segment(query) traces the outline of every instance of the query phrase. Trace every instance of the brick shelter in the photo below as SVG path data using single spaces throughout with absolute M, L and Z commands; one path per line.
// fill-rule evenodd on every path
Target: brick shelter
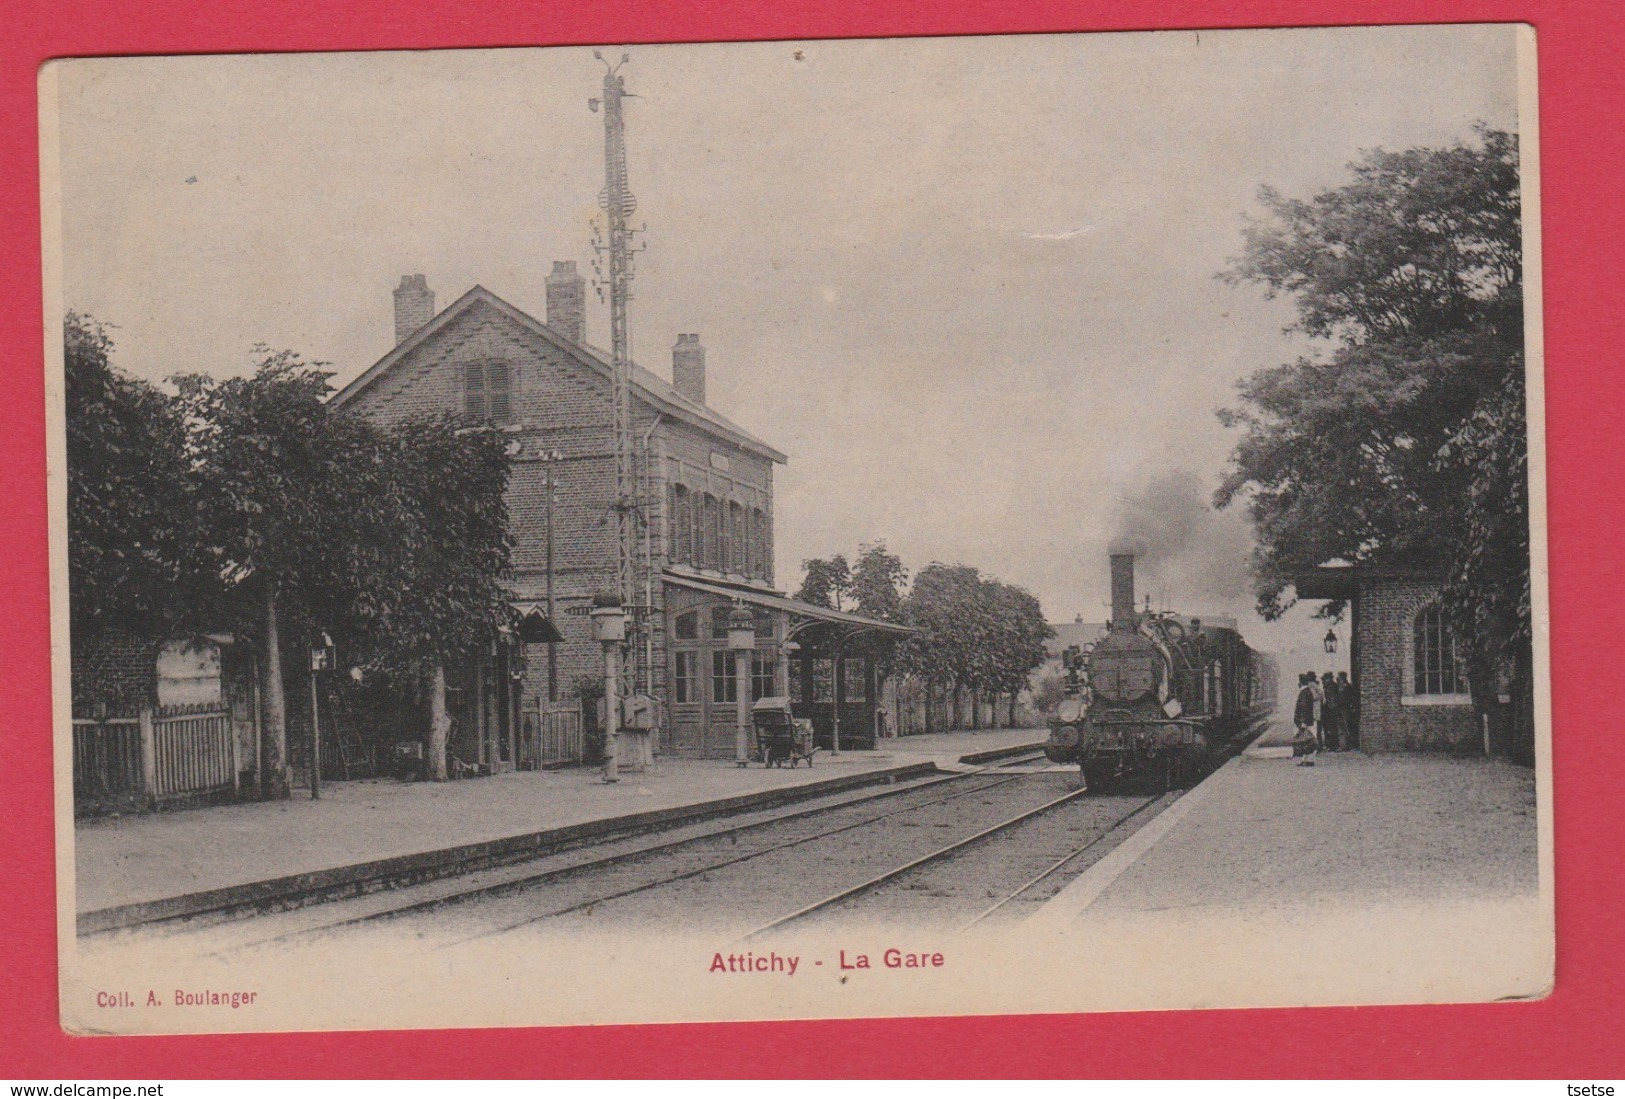
M 514 767 L 517 731 L 526 710 L 568 705 L 581 686 L 602 676 L 602 657 L 586 613 L 593 594 L 614 587 L 617 553 L 613 503 L 615 463 L 609 417 L 612 384 L 610 355 L 585 343 L 585 283 L 572 261 L 556 263 L 546 282 L 545 324 L 477 285 L 438 314 L 424 276 L 406 275 L 395 292 L 395 348 L 335 396 L 334 403 L 385 424 L 416 415 L 450 413 L 509 432 L 513 462 L 507 502 L 514 552 L 511 586 L 517 627 L 467 668 L 455 671 L 454 718 L 463 732 L 459 749 L 483 771 Z M 710 407 L 705 400 L 705 351 L 695 333 L 683 333 L 672 348 L 672 381 L 634 367 L 633 416 L 639 486 L 641 590 L 629 621 L 625 689 L 651 695 L 662 705 L 661 749 L 686 756 L 732 757 L 739 685 L 726 643 L 726 615 L 738 603 L 755 608 L 758 624 L 751 693 L 787 694 L 791 685 L 787 648 L 805 621 L 826 620 L 835 613 L 787 599 L 773 587 L 773 468 L 787 456 Z M 898 632 L 885 623 L 866 623 L 869 632 Z M 860 627 L 847 622 L 833 628 L 832 638 Z M 854 721 L 872 728 L 872 714 L 854 715 Z
M 1351 619 L 1350 673 L 1359 697 L 1359 744 L 1368 751 L 1459 750 L 1481 746 L 1483 734 L 1467 680 L 1467 652 L 1458 648 L 1438 605 L 1440 576 L 1426 569 L 1389 568 L 1362 566 L 1324 566 L 1303 572 L 1293 579 L 1299 599 L 1348 601 Z

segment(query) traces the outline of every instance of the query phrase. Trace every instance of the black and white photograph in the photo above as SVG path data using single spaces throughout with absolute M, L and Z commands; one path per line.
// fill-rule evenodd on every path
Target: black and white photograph
M 62 1025 L 75 1035 L 467 1027 L 1477 1002 L 1544 997 L 1555 979 L 1535 49 L 1530 26 L 1484 24 L 458 50 L 64 58 L 40 70 Z

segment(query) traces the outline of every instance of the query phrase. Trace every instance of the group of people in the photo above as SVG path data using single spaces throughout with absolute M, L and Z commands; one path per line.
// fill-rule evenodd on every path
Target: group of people
M 1294 711 L 1294 723 L 1297 729 L 1294 745 L 1300 766 L 1313 766 L 1317 751 L 1339 752 L 1358 748 L 1359 697 L 1346 672 L 1325 672 L 1318 678 L 1312 671 L 1299 674 L 1299 690 Z

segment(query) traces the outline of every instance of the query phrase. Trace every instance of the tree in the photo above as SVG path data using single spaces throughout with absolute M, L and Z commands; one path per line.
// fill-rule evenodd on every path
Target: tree
M 853 608 L 856 613 L 884 621 L 900 621 L 903 609 L 903 591 L 909 577 L 900 557 L 889 552 L 884 540 L 860 545 L 857 561 L 850 571 L 850 580 L 847 590 L 853 601 Z
M 978 569 L 961 564 L 949 565 L 933 562 L 916 575 L 906 605 L 906 619 L 917 631 L 904 650 L 908 668 L 925 681 L 927 712 L 930 716 L 932 688 L 950 689 L 953 700 L 951 724 L 960 725 L 963 690 L 977 685 L 993 633 L 993 624 L 983 598 L 983 579 Z
M 1019 694 L 1027 685 L 1032 672 L 1043 664 L 1048 655 L 1045 642 L 1055 635 L 1044 616 L 1038 599 L 1024 588 L 991 580 L 986 582 L 986 597 L 991 602 L 995 627 L 995 640 L 985 684 L 997 694 L 1008 694 L 1008 723 L 1014 727 L 1016 702 Z
M 362 421 L 334 416 L 325 404 L 330 374 L 294 354 L 257 348 L 261 360 L 253 376 L 223 379 L 191 374 L 175 379 L 189 428 L 193 474 L 198 484 L 199 512 L 215 562 L 214 572 L 235 582 L 227 607 L 260 636 L 264 767 L 267 795 L 279 799 L 290 795 L 286 700 L 282 648 L 289 626 L 302 636 L 346 613 L 347 598 L 367 584 L 367 570 L 386 555 L 376 540 L 380 526 L 376 438 Z
M 811 559 L 802 561 L 805 577 L 796 597 L 799 601 L 839 611 L 843 609 L 842 602 L 851 588 L 852 572 L 844 555 L 837 554 L 827 559 Z
M 1529 635 L 1528 521 L 1518 153 L 1516 136 L 1479 127 L 1476 140 L 1446 148 L 1370 153 L 1351 167 L 1352 181 L 1303 203 L 1263 189 L 1264 218 L 1248 224 L 1245 254 L 1221 277 L 1293 299 L 1299 329 L 1321 348 L 1295 362 L 1260 370 L 1240 384 L 1241 407 L 1219 412 L 1222 422 L 1243 431 L 1214 504 L 1222 508 L 1244 497 L 1258 533 L 1255 569 L 1261 614 L 1274 619 L 1286 610 L 1283 593 L 1294 570 L 1327 562 L 1430 564 L 1445 574 L 1443 598 L 1455 626 L 1482 653 Z
M 152 385 L 129 377 L 111 364 L 113 345 L 104 327 L 89 317 L 70 312 L 64 322 L 69 611 L 75 645 L 110 630 L 158 641 L 186 617 L 208 575 L 197 511 L 197 485 L 188 461 L 186 424 L 176 401 Z
M 504 435 L 496 429 L 465 430 L 452 418 L 418 418 L 393 425 L 382 441 L 379 482 L 384 507 L 373 509 L 375 545 L 386 547 L 382 555 L 371 554 L 348 574 L 369 578 L 355 593 L 353 615 L 379 652 L 382 665 L 409 680 L 421 680 L 430 710 L 428 756 L 430 778 L 445 782 L 450 721 L 446 704 L 446 665 L 486 644 L 507 623 L 507 596 L 502 584 L 509 572 L 511 552 L 505 496 L 510 468 Z

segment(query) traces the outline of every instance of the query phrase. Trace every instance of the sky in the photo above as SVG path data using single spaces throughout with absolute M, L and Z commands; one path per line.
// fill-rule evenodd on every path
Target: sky
M 1139 587 L 1171 610 L 1236 616 L 1254 644 L 1346 668 L 1318 651 L 1326 627 L 1303 608 L 1268 626 L 1253 617 L 1245 563 L 1252 536 L 1241 514 L 1206 507 L 1237 439 L 1214 415 L 1234 402 L 1237 380 L 1316 348 L 1290 332 L 1291 304 L 1215 278 L 1242 249 L 1242 229 L 1263 184 L 1298 198 L 1341 183 L 1363 149 L 1447 145 L 1470 137 L 1474 122 L 1517 130 L 1516 29 L 1508 25 L 1115 34 L 631 47 L 626 65 L 628 169 L 644 234 L 630 311 L 634 356 L 665 375 L 677 332 L 698 332 L 708 354 L 708 403 L 791 457 L 776 473 L 777 581 L 793 591 L 804 561 L 883 539 L 913 572 L 933 561 L 969 564 L 1037 593 L 1051 621 L 1106 618 L 1108 546 L 1126 536 L 1152 534 L 1158 551 L 1141 562 Z M 341 385 L 391 350 L 393 289 L 402 274 L 424 272 L 442 308 L 477 283 L 540 318 L 552 261 L 573 258 L 590 275 L 592 221 L 603 180 L 602 116 L 588 111 L 604 72 L 589 46 L 558 49 L 112 59 L 60 62 L 46 72 L 59 100 L 62 302 L 112 326 L 118 366 L 155 382 L 177 372 L 244 373 L 258 343 L 331 363 Z M 589 292 L 588 340 L 608 346 L 608 313 Z

